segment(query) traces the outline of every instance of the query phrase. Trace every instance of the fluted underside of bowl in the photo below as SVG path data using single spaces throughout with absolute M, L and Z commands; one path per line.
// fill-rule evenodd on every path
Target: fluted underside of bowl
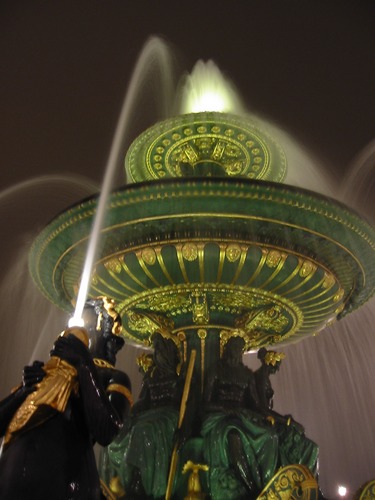
M 242 179 L 200 178 L 148 182 L 129 186 L 112 194 L 108 202 L 107 214 L 101 236 L 90 289 L 90 296 L 109 295 L 117 301 L 123 319 L 125 334 L 136 342 L 145 342 L 151 332 L 129 320 L 133 311 L 153 312 L 173 320 L 175 334 L 192 326 L 211 327 L 228 330 L 240 328 L 247 334 L 249 348 L 289 343 L 315 333 L 337 318 L 360 306 L 373 294 L 375 283 L 375 232 L 366 222 L 342 204 L 310 192 L 275 183 Z M 71 310 L 76 298 L 97 201 L 95 197 L 77 204 L 53 220 L 37 238 L 30 253 L 30 269 L 35 282 L 49 300 L 65 310 Z

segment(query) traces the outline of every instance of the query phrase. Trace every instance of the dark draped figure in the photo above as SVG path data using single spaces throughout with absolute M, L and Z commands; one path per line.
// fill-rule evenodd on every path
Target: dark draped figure
M 278 466 L 282 467 L 292 464 L 299 464 L 307 466 L 313 474 L 317 475 L 318 471 L 318 446 L 312 441 L 306 437 L 303 426 L 294 420 L 290 415 L 284 416 L 279 414 L 273 410 L 273 397 L 274 393 L 269 376 L 279 371 L 282 355 L 273 351 L 268 351 L 262 347 L 258 352 L 258 357 L 263 365 L 255 372 L 255 376 L 259 402 L 263 411 L 268 412 L 274 423 L 274 427 L 277 433 L 279 443 Z
M 172 450 L 175 443 L 181 397 L 183 388 L 183 377 L 179 377 L 180 356 L 178 348 L 174 341 L 165 334 L 155 332 L 152 337 L 154 351 L 151 363 L 146 368 L 139 400 L 134 404 L 128 424 L 114 441 L 103 453 L 101 457 L 101 473 L 104 480 L 111 485 L 112 491 L 114 483 L 120 484 L 120 490 L 126 491 L 125 498 L 129 499 L 164 498 L 167 486 L 168 474 Z M 186 428 L 189 428 L 189 421 Z
M 32 366 L 24 368 L 22 384 L 9 396 L 0 403 L 0 431 L 4 437 L 0 465 L 0 499 L 5 500 L 99 500 L 101 496 L 99 479 L 93 449 L 94 441 L 107 446 L 121 429 L 123 421 L 130 409 L 131 400 L 130 383 L 126 374 L 114 368 L 117 351 L 122 348 L 124 341 L 119 335 L 121 328 L 120 318 L 114 310 L 112 301 L 103 297 L 86 303 L 83 314 L 85 328 L 69 328 L 56 341 L 51 352 L 51 359 L 45 364 L 36 361 Z
M 242 363 L 242 354 L 245 342 L 241 336 L 233 336 L 226 343 L 221 360 L 213 367 L 206 388 L 206 409 L 202 427 L 204 461 L 209 467 L 208 473 L 210 493 L 213 500 L 256 498 L 258 494 L 273 476 L 276 470 L 278 451 L 278 439 L 275 431 L 266 418 L 266 414 L 261 411 L 255 384 L 254 373 Z

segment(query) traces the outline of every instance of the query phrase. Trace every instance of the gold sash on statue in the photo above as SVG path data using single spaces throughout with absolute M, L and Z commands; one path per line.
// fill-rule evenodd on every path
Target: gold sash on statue
M 47 406 L 59 412 L 64 412 L 69 398 L 73 391 L 78 392 L 77 370 L 67 362 L 53 355 L 48 362 L 42 367 L 46 374 L 42 381 L 35 385 L 36 390 L 27 396 L 25 400 L 15 413 L 7 429 L 4 439 L 4 444 L 8 443 L 15 433 L 26 426 L 38 409 L 42 406 Z M 73 334 L 87 346 L 88 344 L 88 336 L 85 329 L 76 327 L 66 329 L 61 335 Z
M 36 385 L 36 390 L 27 397 L 23 403 L 18 409 L 12 419 L 7 429 L 4 439 L 4 444 L 7 444 L 14 434 L 26 426 L 39 407 L 43 405 L 48 406 L 60 412 L 64 412 L 69 398 L 72 391 L 78 389 L 77 377 L 77 370 L 65 361 L 57 357 L 51 357 L 47 364 L 42 368 L 46 371 L 46 375 L 42 381 Z

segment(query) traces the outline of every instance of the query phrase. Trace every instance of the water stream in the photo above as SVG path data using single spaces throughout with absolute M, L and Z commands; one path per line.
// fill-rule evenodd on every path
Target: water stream
M 128 87 L 119 117 L 106 165 L 95 217 L 88 246 L 74 314 L 70 321 L 71 326 L 80 324 L 82 311 L 87 297 L 94 261 L 100 246 L 100 233 L 105 218 L 107 201 L 113 185 L 115 174 L 119 166 L 119 162 L 124 155 L 124 145 L 129 131 L 130 119 L 138 102 L 138 98 L 142 92 L 144 82 L 148 82 L 152 72 L 161 76 L 160 87 L 162 91 L 159 95 L 160 102 L 164 105 L 164 111 L 168 113 L 171 102 L 173 83 L 172 63 L 169 57 L 170 53 L 167 45 L 157 37 L 150 39 L 145 45 L 138 59 Z M 154 64 L 158 66 L 159 71 L 155 72 Z

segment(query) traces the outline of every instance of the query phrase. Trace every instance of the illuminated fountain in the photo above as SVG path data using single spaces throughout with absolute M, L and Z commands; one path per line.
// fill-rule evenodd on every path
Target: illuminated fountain
M 93 197 L 81 202 L 54 219 L 37 238 L 31 251 L 30 266 L 34 280 L 47 298 L 62 309 L 70 312 L 77 299 L 93 224 L 100 202 L 104 207 L 102 220 L 97 229 L 89 289 L 89 296 L 108 295 L 117 302 L 128 341 L 147 346 L 154 331 L 167 330 L 181 348 L 183 359 L 188 363 L 192 352 L 196 353 L 195 373 L 199 395 L 205 393 L 206 383 L 228 339 L 239 336 L 243 339 L 246 351 L 285 345 L 315 334 L 337 319 L 361 306 L 373 295 L 375 283 L 375 231 L 354 212 L 331 198 L 282 183 L 287 177 L 287 159 L 282 146 L 254 119 L 216 110 L 188 113 L 162 121 L 148 129 L 135 140 L 126 155 L 126 173 L 130 184 L 104 198 Z M 196 459 L 200 459 L 199 444 L 193 450 Z

